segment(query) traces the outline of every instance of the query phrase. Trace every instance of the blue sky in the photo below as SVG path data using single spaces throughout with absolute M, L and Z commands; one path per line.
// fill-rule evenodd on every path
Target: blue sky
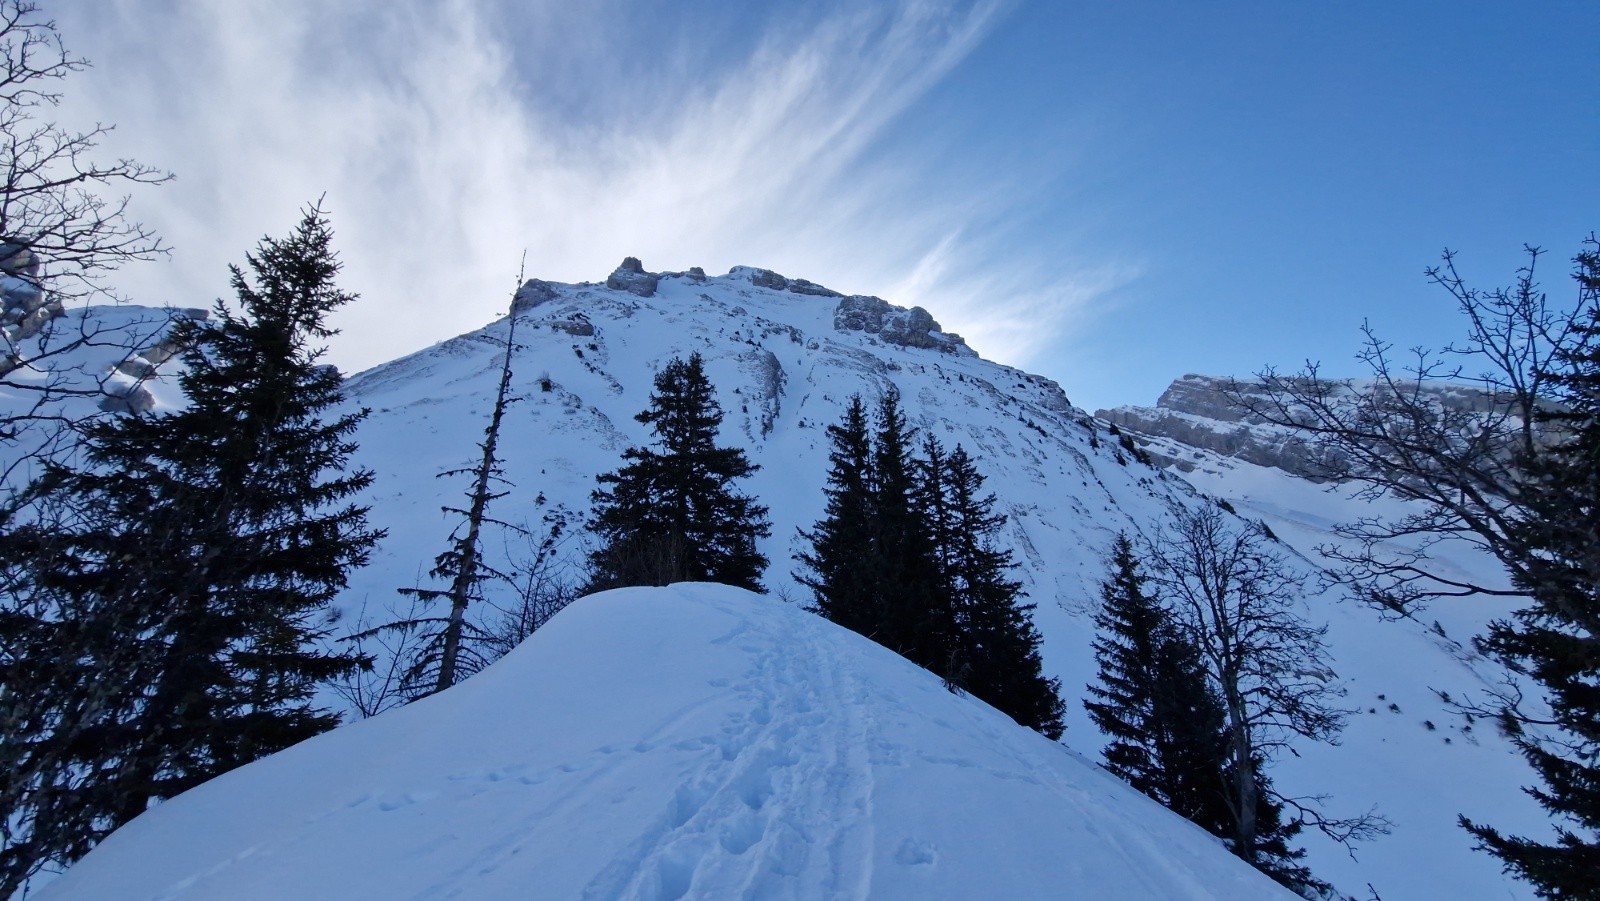
M 117 123 L 106 149 L 173 170 L 175 182 L 135 196 L 135 208 L 175 246 L 171 260 L 126 269 L 118 286 L 134 302 L 202 305 L 226 291 L 226 268 L 262 235 L 284 233 L 305 201 L 325 194 L 346 263 L 345 284 L 364 298 L 341 317 L 334 359 L 358 369 L 486 323 L 503 309 L 524 248 L 534 277 L 597 281 L 628 254 L 657 270 L 756 264 L 846 290 L 924 306 L 986 356 L 1056 378 L 1080 407 L 1150 402 L 1181 373 L 1239 374 L 1316 359 L 1350 374 L 1363 318 L 1400 346 L 1445 344 L 1458 330 L 1448 299 L 1421 276 L 1445 246 L 1457 251 L 1464 274 L 1483 287 L 1509 282 L 1524 242 L 1546 247 L 1544 281 L 1558 299 L 1570 298 L 1567 261 L 1600 218 L 1600 115 L 1592 94 L 1600 69 L 1600 4 L 1412 2 L 809 2 L 378 2 L 107 0 L 55 9 L 69 46 L 96 64 L 66 85 L 68 120 Z

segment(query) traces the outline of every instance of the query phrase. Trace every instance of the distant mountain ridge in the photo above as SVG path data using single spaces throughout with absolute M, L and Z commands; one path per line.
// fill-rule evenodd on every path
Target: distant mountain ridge
M 1135 442 L 1160 465 L 1188 473 L 1205 464 L 1212 455 L 1276 469 L 1317 482 L 1326 477 L 1311 458 L 1315 450 L 1298 431 L 1269 422 L 1229 395 L 1264 410 L 1272 407 L 1264 383 L 1255 379 L 1187 374 L 1173 381 L 1152 407 L 1130 406 L 1095 410 L 1094 417 L 1133 434 Z M 1406 389 L 1420 391 L 1420 397 L 1442 409 L 1465 413 L 1483 413 L 1494 409 L 1494 398 L 1489 392 L 1468 384 L 1439 383 L 1404 384 Z M 1357 392 L 1370 387 L 1358 380 L 1351 385 Z

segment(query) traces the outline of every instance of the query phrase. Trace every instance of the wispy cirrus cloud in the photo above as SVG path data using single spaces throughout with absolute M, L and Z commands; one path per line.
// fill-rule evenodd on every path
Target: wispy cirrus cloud
M 631 5 L 340 2 L 124 2 L 62 12 L 62 32 L 96 67 L 69 85 L 69 114 L 118 124 L 107 148 L 175 171 L 178 181 L 136 197 L 137 210 L 175 246 L 172 260 L 130 268 L 118 279 L 122 292 L 138 302 L 202 305 L 226 291 L 226 271 L 261 235 L 285 233 L 300 206 L 323 195 L 333 216 L 348 287 L 364 297 L 340 316 L 335 358 L 356 369 L 483 324 L 502 312 L 524 249 L 530 275 L 571 281 L 601 279 L 626 254 L 660 270 L 754 264 L 927 308 L 988 355 L 1021 362 L 1117 273 L 1041 283 L 1042 262 L 972 235 L 970 222 L 994 216 L 1018 196 L 1000 182 L 932 183 L 915 158 L 873 164 L 870 153 L 905 113 L 974 51 L 1005 11 L 997 0 L 849 4 L 769 19 L 712 47 L 690 47 L 686 37 L 616 34 Z M 616 52 L 659 55 L 619 66 Z

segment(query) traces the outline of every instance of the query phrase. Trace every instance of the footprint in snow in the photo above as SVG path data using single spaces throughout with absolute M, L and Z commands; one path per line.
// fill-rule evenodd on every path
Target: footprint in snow
M 896 862 L 906 866 L 931 866 L 937 862 L 937 847 L 931 843 L 910 838 L 906 838 L 902 843 L 896 853 L 895 858 Z

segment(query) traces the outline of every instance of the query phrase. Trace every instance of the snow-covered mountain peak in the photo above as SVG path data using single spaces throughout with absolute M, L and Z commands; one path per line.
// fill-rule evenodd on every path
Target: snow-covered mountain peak
M 899 307 L 872 295 L 847 295 L 802 278 L 788 278 L 771 270 L 749 266 L 735 266 L 723 277 L 708 277 L 699 266 L 683 272 L 649 272 L 636 257 L 628 257 L 601 283 L 606 290 L 642 298 L 654 298 L 664 279 L 715 293 L 728 292 L 748 298 L 755 291 L 819 299 L 818 303 L 833 303 L 833 329 L 842 332 L 862 332 L 899 346 L 936 350 L 960 356 L 977 356 L 959 335 L 945 332 L 929 312 L 920 307 Z M 591 282 L 566 286 L 531 278 L 521 286 L 513 302 L 513 312 L 522 313 L 563 296 L 563 287 L 575 291 L 594 290 L 603 286 Z M 712 295 L 701 294 L 701 299 L 715 303 Z
M 1133 441 L 1075 407 L 1054 381 L 980 358 L 923 311 L 746 266 L 717 277 L 697 271 L 653 273 L 631 260 L 603 283 L 567 284 L 530 279 L 518 290 L 511 316 L 349 378 L 348 408 L 372 411 L 358 431 L 355 464 L 374 470 L 369 520 L 389 533 L 337 602 L 349 632 L 406 616 L 408 602 L 395 590 L 427 584 L 427 570 L 459 521 L 440 507 L 459 504 L 465 481 L 437 477 L 472 461 L 489 417 L 506 340 L 515 321 L 513 397 L 499 436 L 508 493 L 494 503 L 494 518 L 528 525 L 539 539 L 553 520 L 567 523 L 555 554 L 577 565 L 585 559 L 582 528 L 597 475 L 618 468 L 623 450 L 653 440 L 634 416 L 648 406 L 654 376 L 670 359 L 700 353 L 725 415 L 720 441 L 742 447 L 761 470 L 738 486 L 771 509 L 766 604 L 790 617 L 809 596 L 793 577 L 802 534 L 823 515 L 829 425 L 839 421 L 853 394 L 869 400 L 895 390 L 911 425 L 950 448 L 960 443 L 971 454 L 1008 521 L 1000 540 L 1011 551 L 1041 634 L 1046 672 L 1060 678 L 1068 708 L 1066 744 L 1092 759 L 1104 741 L 1082 710 L 1083 687 L 1096 677 L 1091 644 L 1106 550 L 1119 532 L 1153 538 L 1174 509 L 1212 503 L 1200 490 L 1231 501 L 1241 529 L 1265 521 L 1306 577 L 1303 613 L 1328 628 L 1327 640 L 1352 713 L 1340 747 L 1304 742 L 1274 765 L 1273 780 L 1291 795 L 1323 795 L 1334 816 L 1376 808 L 1395 823 L 1395 833 L 1358 849 L 1359 858 L 1310 832 L 1302 837 L 1313 872 L 1351 893 L 1370 883 L 1383 898 L 1505 898 L 1519 890 L 1455 823 L 1462 812 L 1525 835 L 1548 828 L 1536 805 L 1521 792 L 1527 767 L 1492 727 L 1460 717 L 1447 700 L 1477 693 L 1498 674 L 1472 650 L 1471 637 L 1505 605 L 1441 606 L 1434 622 L 1382 623 L 1370 612 L 1316 587 L 1316 546 L 1329 538 L 1328 524 L 1371 511 L 1284 471 L 1172 441 L 1172 455 L 1204 456 L 1184 475 L 1141 462 Z M 407 709 L 327 735 L 333 783 L 366 765 L 359 755 L 372 751 L 376 768 L 405 751 L 358 737 L 377 734 L 396 744 L 414 740 L 382 723 L 427 715 Z M 984 778 L 920 792 L 928 804 L 949 803 L 976 820 L 1007 797 Z M 608 822 L 611 801 L 579 778 L 559 800 L 566 818 Z M 426 819 L 435 809 L 404 800 L 415 787 L 397 778 L 395 807 L 364 812 L 346 825 L 394 831 L 379 814 Z M 663 630 L 654 665 L 665 671 L 696 667 L 702 647 Z M 493 567 L 519 573 L 536 551 L 508 532 L 483 547 Z M 452 718 L 447 732 L 480 744 L 498 741 L 508 716 L 485 709 L 483 724 Z M 512 668 L 483 674 L 522 672 L 517 712 L 537 705 L 560 674 Z M 641 853 L 631 858 L 672 886 L 699 885 L 677 862 Z M 252 819 L 254 798 L 275 793 L 265 786 L 251 796 L 222 795 L 209 816 Z M 569 747 L 556 729 L 516 740 L 553 742 L 551 749 L 526 751 L 538 766 L 558 767 Z M 168 376 L 143 380 L 161 408 L 182 402 Z M 673 711 L 628 707 L 640 736 Z M 103 376 L 122 360 L 93 357 L 74 371 Z M 888 850 L 914 862 L 930 857 L 924 845 L 902 843 Z M 1172 409 L 1203 428 L 1233 429 L 1239 424 Z M 478 676 L 416 710 L 479 690 Z M 212 861 L 260 861 L 247 843 Z M 823 795 L 837 787 L 816 770 L 807 790 Z M 489 602 L 513 606 L 512 587 L 494 585 Z M 618 883 L 647 896 L 645 869 Z M 990 871 L 1005 872 L 1013 855 L 993 849 Z M 518 655 L 562 654 L 549 639 Z M 81 315 L 120 323 L 127 311 L 103 310 Z M 468 770 L 436 755 L 428 765 L 451 772 Z M 593 705 L 632 703 L 621 689 Z M 693 785 L 693 769 L 662 776 Z M 323 767 L 325 758 L 306 756 L 297 765 Z M 458 860 L 433 876 L 465 872 Z M 1211 389 L 1192 376 L 1193 398 Z M 356 860 L 351 871 L 389 865 Z M 314 768 L 299 778 L 324 780 Z

